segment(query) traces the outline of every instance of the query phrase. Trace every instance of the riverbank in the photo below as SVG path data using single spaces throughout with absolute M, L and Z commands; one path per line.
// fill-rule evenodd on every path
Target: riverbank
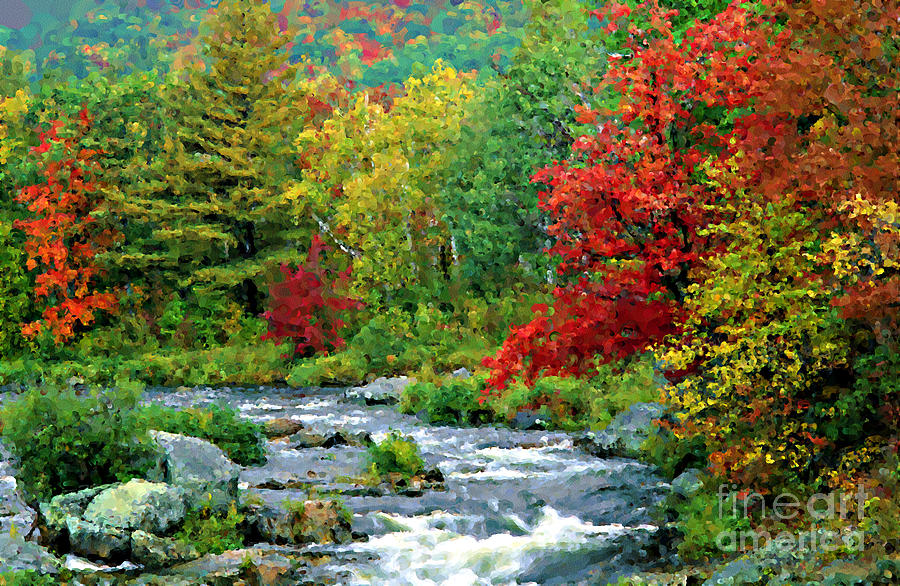
M 520 429 L 497 425 L 465 426 L 428 423 L 422 417 L 399 412 L 396 406 L 408 379 L 386 379 L 360 388 L 208 387 L 147 389 L 141 402 L 178 410 L 224 405 L 267 430 L 264 464 L 234 467 L 238 503 L 264 509 L 269 519 L 283 518 L 295 503 L 336 500 L 349 512 L 344 539 L 329 538 L 304 544 L 267 543 L 258 536 L 236 550 L 210 554 L 185 562 L 172 557 L 168 566 L 152 568 L 130 559 L 101 559 L 56 549 L 57 557 L 39 555 L 38 537 L 21 530 L 21 538 L 42 570 L 56 570 L 50 583 L 75 575 L 83 584 L 199 584 L 213 576 L 221 584 L 238 584 L 252 573 L 261 584 L 683 584 L 808 583 L 847 584 L 888 583 L 898 560 L 890 555 L 875 560 L 846 549 L 831 554 L 763 548 L 740 557 L 735 554 L 686 563 L 678 551 L 686 536 L 678 532 L 677 503 L 688 503 L 703 490 L 699 470 L 687 470 L 671 480 L 656 466 L 636 459 L 662 409 L 651 404 L 636 405 L 620 413 L 603 432 L 586 433 L 543 430 L 539 421 L 520 420 Z M 426 468 L 439 471 L 440 482 L 416 485 L 373 484 L 364 480 L 368 443 L 382 441 L 393 432 L 415 440 Z M 35 525 L 45 522 L 35 510 Z M 22 562 L 21 548 L 14 559 Z M 11 479 L 11 466 L 3 471 Z

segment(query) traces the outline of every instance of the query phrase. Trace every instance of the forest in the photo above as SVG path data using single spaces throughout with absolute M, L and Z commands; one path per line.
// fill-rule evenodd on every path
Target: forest
M 75 3 L 65 17 L 0 32 L 0 370 L 2 438 L 18 458 L 33 501 L 139 475 L 125 431 L 133 414 L 174 433 L 196 424 L 211 442 L 217 425 L 248 433 L 234 410 L 191 411 L 197 419 L 137 406 L 143 389 L 252 388 L 351 388 L 408 376 L 396 408 L 436 426 L 508 428 L 520 425 L 592 439 L 636 405 L 659 405 L 645 440 L 631 454 L 668 481 L 697 470 L 697 489 L 659 504 L 658 525 L 669 529 L 678 560 L 615 580 L 630 584 L 660 583 L 682 571 L 698 583 L 751 548 L 723 551 L 721 536 L 730 531 L 782 533 L 836 532 L 843 545 L 780 558 L 765 549 L 757 573 L 727 583 L 890 584 L 900 570 L 900 355 L 900 4 L 895 0 L 627 0 L 533 0 L 493 3 L 327 2 L 189 1 L 142 20 L 134 15 L 163 1 Z M 832 503 L 831 514 L 777 515 L 785 494 Z M 864 493 L 854 515 L 834 516 L 833 504 Z M 390 435 L 383 449 L 406 449 L 404 437 Z M 48 425 L 63 439 L 29 439 Z M 113 450 L 77 439 L 87 429 Z M 89 422 L 98 411 L 115 420 Z

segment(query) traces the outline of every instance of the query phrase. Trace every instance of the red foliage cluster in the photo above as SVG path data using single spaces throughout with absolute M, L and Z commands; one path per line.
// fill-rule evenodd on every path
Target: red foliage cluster
M 17 196 L 19 202 L 26 204 L 33 215 L 32 219 L 16 221 L 15 226 L 26 233 L 27 269 L 34 270 L 39 268 L 43 271 L 36 277 L 35 296 L 46 300 L 47 306 L 43 311 L 43 320 L 22 325 L 23 336 L 32 337 L 48 328 L 58 344 L 73 338 L 76 324 L 88 325 L 94 320 L 96 311 L 113 311 L 117 306 L 117 297 L 112 293 L 98 291 L 96 282 L 102 271 L 94 261 L 97 254 L 111 244 L 117 236 L 115 232 L 98 227 L 92 213 L 100 203 L 99 186 L 96 180 L 98 151 L 78 147 L 79 139 L 90 128 L 91 120 L 86 110 L 82 110 L 75 124 L 76 137 L 62 138 L 58 132 L 67 126 L 67 121 L 57 120 L 52 122 L 49 129 L 38 131 L 40 144 L 31 150 L 44 181 L 22 188 Z
M 345 289 L 350 276 L 350 269 L 336 273 L 323 266 L 321 256 L 329 249 L 317 234 L 311 244 L 306 262 L 295 271 L 285 265 L 280 268 L 286 280 L 270 284 L 270 309 L 262 315 L 269 321 L 269 331 L 262 339 L 274 339 L 279 343 L 288 338 L 294 343 L 294 354 L 305 355 L 329 351 L 344 346 L 344 340 L 338 335 L 345 322 L 338 316 L 349 310 L 362 309 L 363 303 L 338 294 Z
M 581 137 L 574 147 L 574 160 L 541 170 L 532 180 L 549 185 L 539 204 L 555 220 L 549 229 L 558 242 L 550 252 L 561 256 L 559 273 L 568 283 L 557 288 L 553 312 L 537 316 L 531 323 L 515 328 L 497 355 L 483 362 L 492 369 L 489 388 L 501 391 L 514 376 L 530 381 L 541 375 L 584 375 L 598 364 L 643 351 L 678 330 L 684 316 L 682 306 L 693 267 L 728 245 L 702 235 L 704 227 L 732 220 L 743 193 L 776 202 L 786 194 L 797 194 L 801 209 L 820 213 L 825 231 L 841 221 L 840 203 L 858 194 L 872 202 L 896 198 L 898 183 L 898 127 L 896 91 L 899 76 L 895 55 L 891 66 L 889 38 L 897 33 L 898 5 L 873 0 L 798 2 L 763 0 L 751 10 L 734 1 L 724 12 L 689 29 L 680 42 L 672 36 L 668 20 L 673 14 L 652 0 L 636 9 L 649 24 L 642 29 L 630 25 L 629 58 L 613 55 L 601 86 L 622 96 L 607 111 L 579 110 L 581 123 L 601 122 L 593 135 Z M 723 191 L 697 179 L 705 175 L 702 164 L 738 180 L 728 191 L 733 202 L 723 201 Z M 613 31 L 633 12 L 626 6 L 615 3 L 593 13 Z M 890 296 L 897 283 L 888 279 L 846 293 L 872 301 Z M 858 304 L 846 300 L 838 302 L 849 311 Z

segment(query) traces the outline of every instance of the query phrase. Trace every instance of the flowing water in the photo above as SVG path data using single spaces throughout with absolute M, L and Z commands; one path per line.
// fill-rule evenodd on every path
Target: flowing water
M 255 421 L 284 417 L 298 421 L 315 433 L 328 435 L 339 429 L 351 434 L 366 433 L 378 441 L 395 429 L 416 439 L 429 468 L 436 467 L 444 474 L 446 490 L 427 490 L 420 496 L 368 493 L 347 480 L 365 470 L 365 448 L 347 445 L 324 448 L 293 449 L 286 442 L 269 442 L 269 461 L 264 467 L 244 469 L 241 487 L 274 504 L 304 498 L 310 490 L 339 490 L 354 515 L 354 530 L 367 534 L 369 539 L 340 546 L 314 546 L 330 557 L 328 570 L 346 584 L 550 584 L 603 583 L 654 564 L 654 528 L 649 512 L 669 488 L 644 465 L 632 460 L 595 458 L 574 447 L 572 437 L 566 433 L 516 430 L 494 427 L 465 428 L 429 425 L 390 406 L 368 406 L 346 399 L 342 389 L 262 389 L 148 391 L 148 399 L 180 407 L 224 401 Z

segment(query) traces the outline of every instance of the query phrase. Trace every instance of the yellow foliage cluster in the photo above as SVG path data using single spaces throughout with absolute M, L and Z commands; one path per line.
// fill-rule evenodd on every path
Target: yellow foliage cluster
M 16 148 L 20 144 L 12 144 L 16 139 L 9 135 L 9 125 L 20 123 L 22 119 L 29 110 L 31 99 L 30 95 L 20 88 L 14 95 L 6 97 L 0 97 L 0 164 L 5 165 Z
M 305 206 L 340 247 L 353 255 L 353 291 L 358 294 L 377 288 L 388 289 L 424 283 L 438 275 L 441 254 L 450 257 L 452 245 L 439 205 L 442 176 L 461 134 L 466 104 L 473 99 L 472 78 L 438 62 L 429 74 L 406 81 L 406 91 L 389 110 L 362 93 L 345 111 L 337 108 L 321 128 L 308 128 L 297 137 L 296 146 L 311 160 L 301 179 L 290 189 L 287 196 Z

